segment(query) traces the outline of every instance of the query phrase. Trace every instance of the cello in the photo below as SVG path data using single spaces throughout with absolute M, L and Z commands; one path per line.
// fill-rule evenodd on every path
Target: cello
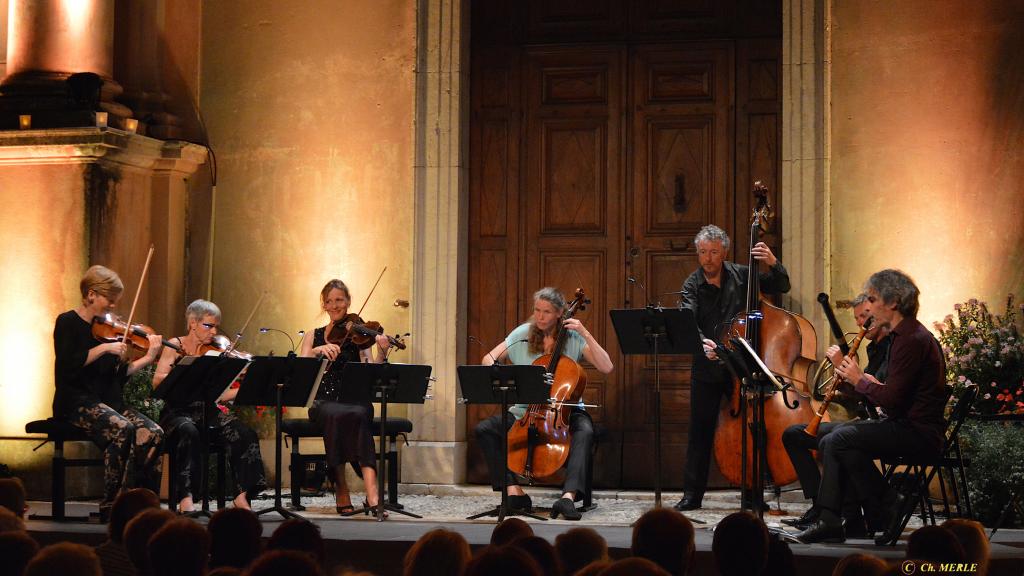
M 531 404 L 525 414 L 512 425 L 508 432 L 507 446 L 508 450 L 507 465 L 509 470 L 528 479 L 550 477 L 564 465 L 568 457 L 571 440 L 569 429 L 571 410 L 582 398 L 587 381 L 585 370 L 576 361 L 562 355 L 570 330 L 564 327 L 564 322 L 574 316 L 577 311 L 584 310 L 588 301 L 582 288 L 578 288 L 559 321 L 556 342 L 551 353 L 538 358 L 531 364 L 546 366 L 546 375 L 551 381 L 550 403 L 546 404 Z
M 758 261 L 751 255 L 749 259 L 747 304 L 746 311 L 737 315 L 726 328 L 721 339 L 727 348 L 733 338 L 744 337 L 757 352 L 771 373 L 787 382 L 805 401 L 796 400 L 791 405 L 784 391 L 773 389 L 763 394 L 751 394 L 741 389 L 741 382 L 734 377 L 730 396 L 722 402 L 714 440 L 714 454 L 721 473 L 731 483 L 747 489 L 756 485 L 751 471 L 755 469 L 752 450 L 741 450 L 741 446 L 752 446 L 755 439 L 743 416 L 743 409 L 748 414 L 764 414 L 760 423 L 763 440 L 760 448 L 761 460 L 756 467 L 766 466 L 776 487 L 797 481 L 796 472 L 782 444 L 782 432 L 791 425 L 808 423 L 814 415 L 808 385 L 813 369 L 817 344 L 814 328 L 806 318 L 771 304 L 759 292 Z M 766 188 L 757 181 L 754 192 L 758 199 L 752 214 L 750 233 L 750 250 L 756 244 L 771 212 Z M 761 406 L 756 405 L 763 398 Z

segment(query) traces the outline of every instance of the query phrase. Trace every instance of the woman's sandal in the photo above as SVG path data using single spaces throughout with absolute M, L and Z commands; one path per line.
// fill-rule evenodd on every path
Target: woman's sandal
M 376 504 L 372 506 L 369 504 L 368 500 L 364 500 L 363 504 L 364 510 L 364 514 L 368 515 L 372 514 L 375 518 L 378 517 L 378 507 Z M 381 510 L 383 518 L 387 518 L 389 517 L 388 513 L 386 509 Z

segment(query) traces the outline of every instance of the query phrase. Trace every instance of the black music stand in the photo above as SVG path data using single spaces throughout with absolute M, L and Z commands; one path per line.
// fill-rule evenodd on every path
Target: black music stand
M 661 508 L 661 409 L 660 364 L 659 358 L 661 354 L 696 354 L 700 348 L 699 333 L 692 309 L 685 308 L 678 309 L 649 306 L 641 309 L 628 309 L 610 310 L 610 315 L 622 353 L 626 355 L 653 355 L 655 360 L 655 508 Z
M 768 471 L 765 450 L 767 439 L 764 423 L 764 405 L 766 392 L 773 390 L 783 394 L 783 400 L 787 407 L 795 408 L 800 402 L 796 400 L 791 405 L 786 391 L 793 386 L 791 382 L 782 382 L 774 375 L 747 340 L 741 337 L 732 337 L 729 342 L 734 346 L 731 350 L 719 345 L 715 352 L 722 358 L 726 366 L 743 384 L 740 394 L 753 393 L 757 395 L 753 416 L 749 420 L 749 426 L 753 431 L 752 454 L 753 469 L 751 473 L 752 482 L 750 506 L 762 520 L 765 508 L 764 497 L 765 475 Z M 741 491 L 746 478 L 747 452 L 747 434 L 743 433 L 741 444 Z M 742 428 L 744 432 L 748 427 L 747 403 L 741 399 L 740 405 Z M 741 509 L 747 509 L 746 504 L 741 497 Z
M 376 517 L 378 521 L 386 520 L 384 509 L 415 518 L 423 517 L 404 510 L 399 506 L 385 502 L 384 481 L 385 457 L 387 436 L 383 429 L 387 422 L 387 408 L 389 403 L 422 404 L 429 398 L 427 391 L 430 381 L 431 366 L 407 364 L 347 362 L 343 365 L 339 401 L 347 403 L 360 404 L 379 402 L 381 406 L 381 444 L 378 451 L 378 472 L 377 476 L 378 494 Z M 389 473 L 396 474 L 397 470 L 390 470 Z
M 239 405 L 276 406 L 275 429 L 275 497 L 273 506 L 256 512 L 257 516 L 277 511 L 284 519 L 295 518 L 304 519 L 301 515 L 286 509 L 282 504 L 282 470 L 281 437 L 282 410 L 284 406 L 299 407 L 308 407 L 315 397 L 327 363 L 326 359 L 298 357 L 293 352 L 285 356 L 260 356 L 254 357 L 234 402 Z
M 181 359 L 153 392 L 152 397 L 165 401 L 165 406 L 173 412 L 186 411 L 193 403 L 202 403 L 202 410 L 200 420 L 200 459 L 203 465 L 198 472 L 197 482 L 200 487 L 201 509 L 185 514 L 191 517 L 210 516 L 208 487 L 209 427 L 207 415 L 215 401 L 227 390 L 247 365 L 247 360 L 222 356 L 212 355 L 208 356 L 187 356 Z M 169 499 L 174 498 L 177 494 L 168 494 Z
M 471 520 L 487 516 L 496 516 L 499 524 L 507 516 L 521 515 L 544 521 L 548 519 L 522 510 L 511 510 L 508 505 L 508 495 L 507 476 L 509 412 L 508 407 L 513 404 L 547 404 L 550 400 L 551 386 L 546 377 L 545 367 L 537 365 L 510 365 L 494 364 L 490 366 L 466 365 L 457 367 L 458 379 L 462 393 L 461 404 L 500 404 L 502 420 L 501 461 L 506 466 L 501 475 L 501 502 L 495 508 L 466 517 Z

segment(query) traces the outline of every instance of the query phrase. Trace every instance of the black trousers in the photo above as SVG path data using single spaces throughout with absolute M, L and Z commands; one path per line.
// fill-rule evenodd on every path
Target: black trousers
M 782 441 L 796 472 L 805 498 L 816 501 L 821 480 L 821 475 L 811 450 L 818 450 L 821 439 L 844 423 L 822 422 L 819 427 L 817 436 L 811 436 L 805 433 L 806 424 L 802 424 L 790 426 L 783 432 Z
M 684 466 L 683 487 L 685 492 L 702 496 L 706 488 L 721 401 L 726 392 L 732 385 L 731 381 L 702 380 L 694 374 L 691 384 L 690 407 L 690 425 L 688 437 L 686 462 Z
M 224 442 L 238 492 L 246 492 L 248 496 L 256 496 L 267 484 L 257 433 L 235 417 L 218 410 L 216 416 L 208 417 L 208 421 L 215 420 L 220 440 Z M 177 413 L 166 414 L 161 423 L 167 434 L 169 450 L 175 450 L 178 470 L 171 470 L 170 474 L 177 474 L 176 489 L 179 495 L 198 497 L 201 466 L 201 435 L 197 422 L 201 420 L 201 415 Z
M 586 464 L 593 448 L 593 425 L 590 415 L 585 411 L 574 408 L 570 418 L 569 430 L 572 437 L 569 454 L 566 463 L 566 477 L 562 488 L 563 492 L 572 492 L 580 497 L 586 490 Z M 508 471 L 506 463 L 502 461 L 502 432 L 501 428 L 502 416 L 499 414 L 483 420 L 476 426 L 475 433 L 485 457 L 491 477 L 492 487 L 496 492 L 500 490 L 502 470 L 506 475 L 506 481 L 509 486 L 519 483 L 512 473 Z M 508 413 L 507 417 L 509 426 L 516 421 L 515 417 Z
M 822 476 L 817 502 L 819 507 L 839 515 L 843 507 L 844 499 L 850 498 L 862 503 L 869 514 L 877 514 L 880 503 L 889 487 L 875 463 L 875 459 L 882 457 L 915 456 L 935 456 L 935 448 L 905 420 L 886 419 L 879 421 L 873 420 L 852 422 L 839 426 L 821 439 L 819 445 L 822 462 Z

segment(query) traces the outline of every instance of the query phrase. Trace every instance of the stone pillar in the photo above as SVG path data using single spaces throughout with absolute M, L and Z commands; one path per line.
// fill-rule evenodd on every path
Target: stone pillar
M 116 130 L 90 128 L 0 131 L 0 201 L 7 209 L 0 213 L 0 266 L 9 280 L 0 300 L 5 309 L 18 311 L 0 318 L 0 449 L 30 487 L 49 487 L 49 453 L 32 451 L 29 442 L 8 439 L 24 437 L 24 423 L 52 415 L 54 353 L 52 332 L 55 316 L 79 304 L 78 281 L 89 264 L 105 264 L 120 273 L 127 289 L 120 311 L 126 315 L 139 280 L 145 256 L 151 242 L 156 249 L 135 316 L 168 336 L 180 334 L 184 321 L 186 180 L 206 158 L 203 147 L 179 142 L 165 142 Z M 70 495 L 93 494 L 102 486 L 99 469 L 68 476 Z
M 829 0 L 783 0 L 783 80 L 782 205 L 783 252 L 782 259 L 790 273 L 793 286 L 784 303 L 787 308 L 801 313 L 813 323 L 817 331 L 820 356 L 831 339 L 820 307 L 812 304 L 820 291 L 830 292 L 829 276 L 831 253 L 829 226 L 831 215 L 829 198 L 828 39 L 827 30 Z
M 73 73 L 91 72 L 100 76 L 104 81 L 99 108 L 111 114 L 110 125 L 120 126 L 120 120 L 131 116 L 131 110 L 113 100 L 123 89 L 113 78 L 113 54 L 114 0 L 77 0 L 73 2 L 46 0 L 9 0 L 8 44 L 6 76 L 0 84 L 0 112 L 7 112 L 7 118 L 0 118 L 0 128 L 18 126 L 9 122 L 12 115 L 32 113 L 34 128 L 92 124 L 92 110 L 70 113 L 65 80 Z
M 414 426 L 412 441 L 402 452 L 402 477 L 427 484 L 450 484 L 464 482 L 466 465 L 465 408 L 455 402 L 458 395 L 456 367 L 464 358 L 466 295 L 468 172 L 467 166 L 469 91 L 469 0 L 420 0 L 418 4 L 416 126 L 414 270 L 412 301 L 412 333 L 416 335 L 414 362 L 433 365 L 434 369 L 433 399 L 421 406 L 412 405 L 409 413 Z
M 163 62 L 160 46 L 164 36 L 165 0 L 148 0 L 143 2 L 133 1 L 120 3 L 117 15 L 116 40 L 117 52 L 114 64 L 116 76 L 124 85 L 123 99 L 141 120 L 139 132 L 156 138 L 173 139 L 181 137 L 181 119 L 167 111 L 166 107 L 169 97 L 163 88 L 162 76 Z

